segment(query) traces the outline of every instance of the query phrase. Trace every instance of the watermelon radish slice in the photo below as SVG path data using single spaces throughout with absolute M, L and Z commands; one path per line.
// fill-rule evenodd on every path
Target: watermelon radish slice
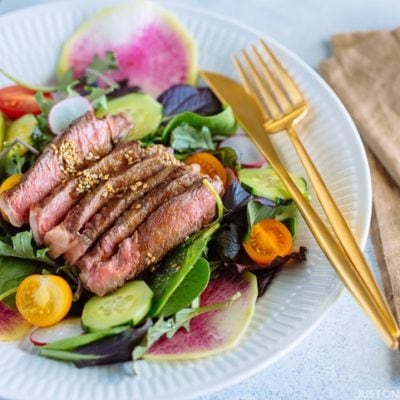
M 89 101 L 83 97 L 79 96 L 73 96 L 60 101 L 53 106 L 50 111 L 48 117 L 48 123 L 51 130 L 54 134 L 59 134 L 65 130 L 71 123 L 85 114 L 89 111 L 93 111 L 93 107 Z
M 17 310 L 14 310 L 10 308 L 2 302 L 0 302 L 0 341 L 12 341 L 22 339 L 27 333 L 31 327 L 31 324 L 24 320 Z
M 118 61 L 119 69 L 106 75 L 115 81 L 128 80 L 128 86 L 139 86 L 142 90 L 156 97 L 174 84 L 184 83 L 195 84 L 197 69 L 196 45 L 181 23 L 175 16 L 149 1 L 138 1 L 102 10 L 82 24 L 63 46 L 58 67 L 58 73 L 61 77 L 72 65 L 76 78 L 81 77 L 95 56 L 103 57 L 107 51 L 113 51 Z
M 211 281 L 201 296 L 200 305 L 204 306 L 227 301 L 239 291 L 242 295 L 228 308 L 199 315 L 191 320 L 189 332 L 182 328 L 170 339 L 164 336 L 156 342 L 142 358 L 149 360 L 177 360 L 201 358 L 229 349 L 238 343 L 242 337 L 253 315 L 258 292 L 256 278 L 250 271 L 239 275 L 236 271 L 230 270 L 223 273 L 217 278 Z
M 72 337 L 77 336 L 84 333 L 84 332 L 81 326 L 81 318 L 69 318 L 60 322 L 55 325 L 47 327 L 40 327 L 33 330 L 29 337 L 31 342 L 36 346 L 42 346 L 55 341 Z
M 233 149 L 237 153 L 239 162 L 242 166 L 250 168 L 258 168 L 268 163 L 263 156 L 259 151 L 255 145 L 247 135 L 243 134 L 237 134 L 221 142 L 219 148 L 229 147 Z

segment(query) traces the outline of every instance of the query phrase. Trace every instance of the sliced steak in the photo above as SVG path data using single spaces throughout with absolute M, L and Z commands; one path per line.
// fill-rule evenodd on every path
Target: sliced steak
M 84 168 L 92 162 L 109 153 L 115 143 L 133 127 L 130 119 L 124 114 L 108 115 L 103 119 L 97 119 L 93 113 L 88 113 L 75 122 L 61 135 L 56 137 L 51 144 L 46 147 L 42 154 L 33 166 L 24 176 L 21 182 L 12 189 L 3 193 L 0 197 L 0 208 L 12 224 L 19 227 L 28 222 L 29 218 L 29 210 L 31 206 L 39 201 L 49 194 L 51 190 L 64 180 L 69 178 Z
M 143 223 L 147 218 L 163 204 L 184 192 L 195 183 L 201 180 L 202 176 L 188 168 L 182 167 L 175 177 L 172 181 L 163 183 L 151 191 L 143 198 L 134 203 L 130 209 L 120 216 L 112 228 L 103 235 L 93 250 L 85 256 L 82 259 L 78 264 L 81 270 L 90 270 L 94 265 L 111 257 L 116 251 L 120 243 L 126 238 L 133 234 L 139 225 Z
M 68 250 L 72 243 L 76 233 L 80 231 L 84 225 L 91 218 L 105 205 L 114 198 L 120 195 L 122 196 L 124 191 L 128 189 L 137 182 L 149 178 L 164 168 L 179 162 L 175 159 L 171 153 L 166 152 L 145 158 L 139 163 L 135 163 L 124 170 L 112 176 L 106 181 L 100 183 L 92 192 L 86 193 L 79 203 L 68 212 L 63 222 L 55 227 L 45 234 L 44 241 L 46 245 L 50 247 L 49 254 L 53 257 L 57 257 Z
M 91 268 L 82 270 L 80 276 L 83 283 L 88 290 L 102 296 L 123 285 L 126 280 L 134 278 L 145 269 L 161 260 L 166 254 L 182 242 L 190 235 L 194 233 L 212 221 L 216 214 L 216 202 L 209 190 L 201 183 L 196 183 L 189 190 L 165 203 L 160 207 L 136 230 L 134 234 L 120 243 L 118 251 L 109 260 L 98 263 Z M 221 180 L 217 177 L 211 182 L 218 192 L 222 194 L 223 188 Z
M 162 151 L 160 146 L 155 146 L 147 148 L 142 148 L 137 140 L 118 146 L 108 154 L 88 168 L 80 172 L 74 177 L 66 182 L 62 183 L 52 190 L 49 195 L 31 207 L 29 215 L 29 222 L 35 239 L 37 243 L 42 244 L 45 233 L 63 221 L 68 211 L 84 196 L 86 192 L 90 191 L 109 175 L 125 168 L 127 165 L 145 157 Z
M 86 252 L 89 248 L 117 219 L 123 212 L 130 208 L 135 201 L 142 198 L 149 191 L 157 187 L 164 182 L 169 182 L 178 177 L 184 170 L 184 166 L 171 166 L 162 170 L 139 185 L 133 185 L 131 190 L 127 191 L 124 196 L 115 198 L 106 205 L 86 223 L 80 233 L 76 233 L 75 237 L 72 241 L 70 248 L 64 254 L 65 260 L 71 265 L 75 264 Z

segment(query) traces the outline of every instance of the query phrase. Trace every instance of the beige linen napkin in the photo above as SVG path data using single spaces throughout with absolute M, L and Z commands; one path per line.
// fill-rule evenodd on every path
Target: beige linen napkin
M 371 230 L 371 236 L 375 249 L 385 291 L 390 305 L 398 320 L 400 319 L 400 210 L 400 130 L 400 28 L 393 31 L 362 32 L 334 35 L 331 41 L 333 57 L 323 61 L 320 66 L 320 72 L 341 98 L 355 121 L 364 142 L 369 149 L 368 154 L 371 170 L 374 199 L 374 211 Z

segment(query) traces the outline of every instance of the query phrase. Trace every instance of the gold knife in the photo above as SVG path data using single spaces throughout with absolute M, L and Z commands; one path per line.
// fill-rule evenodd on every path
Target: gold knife
M 340 279 L 358 302 L 380 332 L 390 349 L 399 350 L 399 331 L 397 326 L 383 316 L 379 310 L 379 303 L 361 276 L 353 269 L 350 261 L 344 251 L 316 212 L 303 196 L 289 175 L 275 150 L 269 137 L 263 129 L 264 119 L 262 113 L 253 97 L 247 93 L 243 87 L 235 81 L 223 75 L 208 71 L 201 71 L 200 74 L 222 103 L 229 105 L 232 109 L 239 123 L 261 152 L 281 179 L 287 188 L 315 239 L 335 270 Z

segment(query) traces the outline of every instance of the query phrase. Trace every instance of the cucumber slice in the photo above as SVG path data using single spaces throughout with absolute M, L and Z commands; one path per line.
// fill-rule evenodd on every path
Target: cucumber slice
M 130 323 L 134 326 L 140 322 L 147 314 L 150 310 L 153 294 L 145 282 L 137 280 L 126 284 L 114 292 L 104 297 L 96 296 L 92 297 L 84 306 L 82 316 L 82 323 L 86 330 L 93 332 L 106 330 L 123 324 Z
M 6 140 L 4 144 L 6 146 L 11 144 L 14 139 L 19 138 L 23 140 L 29 144 L 33 144 L 33 141 L 31 135 L 37 126 L 37 120 L 33 114 L 26 114 L 11 123 L 6 133 Z M 15 144 L 12 149 L 8 153 L 9 157 L 13 153 L 21 156 L 25 154 L 28 150 L 26 147 L 20 144 Z
M 0 151 L 2 151 L 4 146 L 5 137 L 6 129 L 6 121 L 5 116 L 0 110 Z
M 162 119 L 163 111 L 162 105 L 155 100 L 150 95 L 142 93 L 132 93 L 109 101 L 107 111 L 101 109 L 96 113 L 98 117 L 102 117 L 108 113 L 115 114 L 121 112 L 126 112 L 130 114 L 134 124 L 134 128 L 128 133 L 124 139 L 124 141 L 139 139 L 155 131 L 158 127 Z
M 264 197 L 276 202 L 286 201 L 291 199 L 290 195 L 283 183 L 271 167 L 264 167 L 260 168 L 244 168 L 239 170 L 238 177 L 242 185 L 248 189 L 253 195 Z M 308 198 L 307 183 L 302 177 L 290 174 L 296 185 L 304 196 Z

